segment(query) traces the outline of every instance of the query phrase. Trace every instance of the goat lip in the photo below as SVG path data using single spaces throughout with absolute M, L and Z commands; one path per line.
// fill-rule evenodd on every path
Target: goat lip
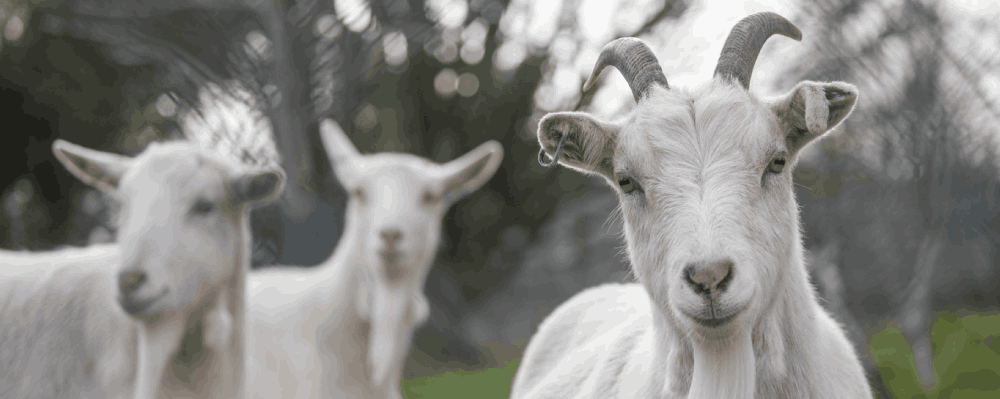
M 721 311 L 719 308 L 710 304 L 710 305 L 704 308 L 698 315 L 684 311 L 681 312 L 700 325 L 709 328 L 714 328 L 722 326 L 728 323 L 738 316 L 746 307 L 746 305 L 737 309 L 726 312 Z
M 380 250 L 379 253 L 380 256 L 383 261 L 388 264 L 393 265 L 398 263 L 401 257 L 401 253 L 399 251 L 391 250 Z
M 168 291 L 167 287 L 164 287 L 159 294 L 151 298 L 143 300 L 139 300 L 134 297 L 119 295 L 118 301 L 123 310 L 131 316 L 139 316 L 143 314 L 156 302 L 167 295 Z
M 729 315 L 722 317 L 703 318 L 690 315 L 687 315 L 697 323 L 705 327 L 712 328 L 719 327 L 728 323 L 738 315 L 738 311 Z

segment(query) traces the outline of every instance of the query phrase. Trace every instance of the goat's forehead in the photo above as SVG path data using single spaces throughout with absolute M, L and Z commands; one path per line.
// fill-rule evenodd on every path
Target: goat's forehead
M 668 90 L 655 90 L 636 107 L 621 133 L 615 156 L 639 165 L 661 160 L 692 161 L 702 164 L 715 160 L 753 158 L 778 150 L 781 140 L 774 122 L 774 117 L 767 106 L 749 95 L 745 90 L 727 85 L 710 84 L 697 90 L 672 89 Z
M 414 155 L 399 153 L 381 153 L 365 156 L 356 163 L 360 171 L 368 176 L 373 180 L 382 182 L 393 181 L 406 184 L 413 183 L 417 184 L 428 183 L 437 179 L 438 165 Z
M 120 184 L 124 190 L 133 191 L 149 190 L 152 185 L 157 185 L 156 192 L 165 193 L 172 191 L 192 193 L 210 191 L 221 196 L 229 170 L 224 164 L 204 153 L 196 147 L 186 143 L 165 143 L 151 146 L 136 158 L 130 170 L 123 178 Z

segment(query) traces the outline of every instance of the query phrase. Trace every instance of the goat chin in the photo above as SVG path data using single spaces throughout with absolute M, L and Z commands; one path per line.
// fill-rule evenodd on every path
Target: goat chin
M 687 399 L 712 399 L 721 398 L 744 399 L 753 399 L 756 385 L 755 358 L 750 333 L 745 331 L 739 333 L 724 341 L 705 340 L 695 339 L 693 345 L 694 366 L 690 392 Z

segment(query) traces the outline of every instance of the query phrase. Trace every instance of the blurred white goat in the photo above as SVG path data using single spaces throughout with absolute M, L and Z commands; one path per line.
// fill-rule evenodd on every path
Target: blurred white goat
M 792 167 L 801 148 L 840 124 L 853 110 L 858 89 L 847 83 L 802 82 L 785 95 L 762 99 L 748 91 L 753 65 L 764 42 L 774 33 L 800 40 L 800 30 L 775 13 L 761 13 L 740 20 L 727 39 L 713 79 L 701 87 L 686 90 L 669 86 L 654 55 L 639 38 L 618 39 L 606 45 L 584 90 L 588 89 L 606 66 L 616 66 L 628 81 L 638 105 L 633 112 L 614 122 L 600 120 L 581 112 L 560 112 L 547 115 L 539 123 L 538 138 L 542 148 L 564 167 L 605 177 L 619 197 L 629 258 L 639 284 L 613 284 L 585 290 L 552 312 L 529 343 L 513 383 L 511 398 L 872 398 L 859 358 L 840 327 L 819 304 L 804 265 L 798 211 L 792 188 Z
M 117 285 L 114 268 L 120 256 L 117 245 L 96 245 L 85 248 L 68 248 L 46 252 L 0 251 L 0 345 L 0 390 L 5 398 L 16 399 L 107 398 L 132 398 L 137 360 L 136 345 L 139 339 L 139 325 L 124 313 L 116 302 Z
M 122 205 L 118 235 L 118 302 L 126 312 L 144 323 L 148 338 L 147 357 L 140 360 L 143 372 L 138 381 L 147 384 L 138 395 L 144 398 L 182 396 L 189 397 L 242 397 L 244 393 L 244 361 L 245 279 L 249 269 L 250 238 L 248 216 L 250 206 L 271 200 L 282 190 L 285 179 L 284 171 L 274 166 L 249 169 L 220 158 L 189 142 L 152 143 L 135 158 L 91 150 L 58 139 L 53 147 L 57 158 L 78 178 L 118 198 Z
M 495 140 L 485 143 L 459 158 L 442 165 L 410 154 L 388 153 L 361 155 L 335 121 L 323 120 L 320 127 L 322 141 L 338 179 L 350 193 L 345 218 L 345 230 L 331 258 L 316 268 L 278 268 L 252 273 L 249 281 L 251 342 L 247 376 L 252 398 L 401 398 L 401 374 L 415 328 L 426 320 L 429 310 L 423 287 L 438 246 L 443 215 L 455 201 L 486 183 L 495 173 L 502 159 L 503 149 Z
M 249 263 L 247 213 L 251 205 L 269 201 L 282 190 L 286 175 L 277 166 L 247 167 L 238 163 L 265 164 L 277 157 L 269 141 L 270 127 L 247 98 L 227 97 L 216 85 L 202 89 L 201 109 L 182 115 L 181 124 L 191 142 L 153 143 L 135 158 L 87 149 L 61 140 L 54 142 L 53 152 L 72 174 L 120 201 L 118 244 L 33 253 L 0 251 L 0 309 L 4 318 L 0 330 L 0 390 L 6 398 L 68 398 L 243 397 L 245 278 Z M 254 150 L 255 163 L 232 155 L 233 144 Z M 211 143 L 198 139 L 214 136 L 229 138 Z

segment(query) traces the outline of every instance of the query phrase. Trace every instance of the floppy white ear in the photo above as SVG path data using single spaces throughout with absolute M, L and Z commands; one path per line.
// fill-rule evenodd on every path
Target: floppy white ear
M 89 149 L 57 138 L 53 145 L 53 153 L 69 172 L 85 183 L 107 193 L 114 193 L 117 189 L 120 178 L 125 174 L 132 164 L 133 158 L 127 156 Z
M 444 194 L 446 199 L 453 202 L 478 189 L 493 177 L 501 163 L 503 156 L 503 149 L 499 142 L 490 140 L 458 158 L 443 165 Z

